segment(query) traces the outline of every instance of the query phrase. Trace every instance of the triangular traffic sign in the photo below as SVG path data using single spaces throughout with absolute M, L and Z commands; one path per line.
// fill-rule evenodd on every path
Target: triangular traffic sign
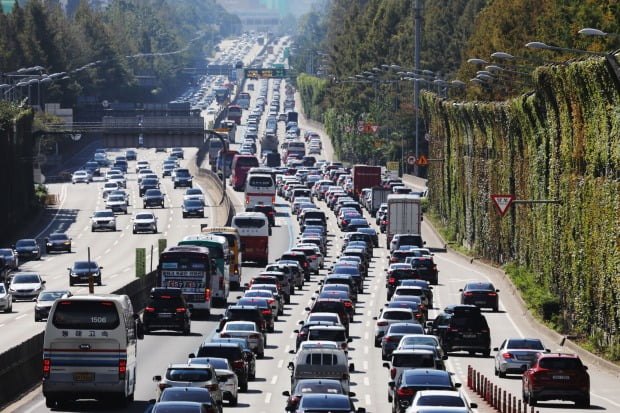
M 429 163 L 425 155 L 421 153 L 417 161 L 418 166 L 427 166 Z
M 499 212 L 501 217 L 503 217 L 507 211 L 509 207 L 514 200 L 516 196 L 509 194 L 491 194 L 490 196 Z
M 372 133 L 376 134 L 379 128 L 379 124 L 373 124 L 372 123 L 371 128 Z

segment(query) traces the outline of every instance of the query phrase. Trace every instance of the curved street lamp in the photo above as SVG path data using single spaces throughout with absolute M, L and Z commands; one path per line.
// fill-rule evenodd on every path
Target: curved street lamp
M 611 37 L 620 38 L 620 34 L 604 32 L 598 29 L 592 28 L 585 28 L 578 31 L 578 34 L 581 34 L 590 36 L 594 36 Z
M 542 42 L 530 42 L 525 45 L 526 47 L 559 51 L 575 53 L 580 54 L 586 54 L 594 56 L 605 57 L 607 54 L 578 49 L 569 48 L 565 48 L 556 46 L 548 45 Z

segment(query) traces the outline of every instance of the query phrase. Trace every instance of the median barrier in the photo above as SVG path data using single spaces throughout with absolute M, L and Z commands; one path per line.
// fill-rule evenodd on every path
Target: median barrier
M 11 348 L 0 355 L 0 401 L 0 411 L 6 404 L 10 403 L 40 384 L 42 376 L 43 342 L 44 335 L 42 331 L 18 345 Z M 130 297 L 136 313 L 142 310 L 146 304 L 150 290 L 155 286 L 157 278 L 155 270 L 141 278 L 135 279 L 128 284 L 112 292 L 114 294 L 126 294 Z
M 477 394 L 489 405 L 501 413 L 529 413 L 539 413 L 539 411 L 534 409 L 534 406 L 529 406 L 529 410 L 527 403 L 508 393 L 499 386 L 495 384 L 489 379 L 475 369 L 470 365 L 468 365 L 467 378 L 467 386 Z

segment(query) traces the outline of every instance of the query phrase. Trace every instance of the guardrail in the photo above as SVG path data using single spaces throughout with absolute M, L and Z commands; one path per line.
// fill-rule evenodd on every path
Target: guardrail
M 510 393 L 508 393 L 499 386 L 495 384 L 489 379 L 475 369 L 470 365 L 468 365 L 467 380 L 467 386 L 475 392 L 489 405 L 501 413 L 528 413 L 528 404 Z M 539 411 L 534 409 L 534 406 L 530 406 L 530 413 L 539 413 Z

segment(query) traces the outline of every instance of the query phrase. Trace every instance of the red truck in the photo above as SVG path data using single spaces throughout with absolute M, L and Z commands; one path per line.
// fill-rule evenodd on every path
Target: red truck
M 363 188 L 372 188 L 381 184 L 381 166 L 355 165 L 352 170 L 353 182 L 353 196 L 358 200 Z

